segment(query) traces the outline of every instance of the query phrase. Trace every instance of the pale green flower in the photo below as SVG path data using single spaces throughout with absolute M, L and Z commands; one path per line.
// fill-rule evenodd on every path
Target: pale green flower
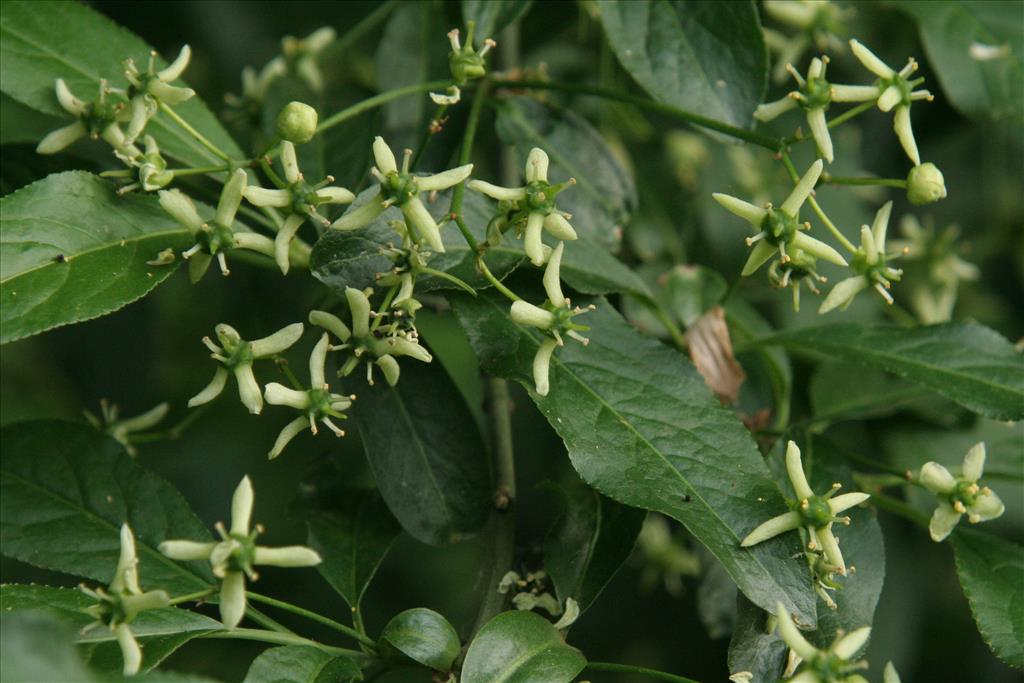
M 533 148 L 528 155 L 525 170 L 526 186 L 507 188 L 478 180 L 469 181 L 467 187 L 497 200 L 510 203 L 511 222 L 524 236 L 524 251 L 534 265 L 543 266 L 552 250 L 542 243 L 542 231 L 546 231 L 559 240 L 577 240 L 577 233 L 568 221 L 571 215 L 555 208 L 556 195 L 575 183 L 574 179 L 554 185 L 548 182 L 549 156 L 539 148 Z
M 251 341 L 244 340 L 234 328 L 226 324 L 216 325 L 215 333 L 220 345 L 215 344 L 209 337 L 204 337 L 202 341 L 211 352 L 211 356 L 218 364 L 214 377 L 204 389 L 189 400 L 188 406 L 193 407 L 207 403 L 219 396 L 225 386 L 229 373 L 234 375 L 238 384 L 241 402 L 254 414 L 259 414 L 263 407 L 262 394 L 253 372 L 254 360 L 270 357 L 281 353 L 296 343 L 302 335 L 303 323 L 294 323 L 264 338 Z
M 473 165 L 469 164 L 429 176 L 415 176 L 408 170 L 413 151 L 406 149 L 400 170 L 393 152 L 381 136 L 374 139 L 373 149 L 376 165 L 371 172 L 381 185 L 379 194 L 362 206 L 346 213 L 332 224 L 331 228 L 341 230 L 353 230 L 363 227 L 371 222 L 392 205 L 398 206 L 403 213 L 409 233 L 417 243 L 424 241 L 436 252 L 445 252 L 438 225 L 424 204 L 420 195 L 450 188 L 464 181 L 472 171 Z
M 925 487 L 936 494 L 939 503 L 930 521 L 929 532 L 933 541 L 940 542 L 948 537 L 963 515 L 967 514 L 969 523 L 974 524 L 998 518 L 1005 512 L 1005 506 L 997 494 L 987 487 L 980 487 L 978 482 L 983 473 L 986 456 L 985 444 L 981 442 L 972 447 L 965 456 L 960 475 L 955 477 L 943 466 L 935 462 L 928 462 L 921 468 L 920 481 Z
M 911 126 L 910 109 L 912 102 L 923 100 L 931 101 L 933 97 L 928 90 L 914 91 L 915 87 L 923 82 L 923 78 L 907 80 L 918 68 L 917 62 L 911 58 L 903 69 L 898 72 L 889 67 L 860 42 L 851 39 L 850 45 L 853 52 L 860 62 L 879 79 L 876 84 L 879 93 L 877 107 L 884 112 L 894 111 L 894 130 L 905 152 L 915 165 L 921 165 L 920 156 Z
M 787 502 L 791 510 L 763 523 L 748 534 L 741 542 L 742 547 L 752 546 L 785 532 L 800 528 L 804 529 L 809 539 L 807 546 L 808 551 L 820 552 L 838 574 L 846 575 L 847 569 L 838 542 L 832 532 L 833 523 L 849 524 L 849 517 L 838 517 L 840 513 L 864 502 L 869 498 L 869 494 L 859 492 L 836 495 L 841 485 L 836 482 L 830 490 L 820 497 L 810 488 L 803 470 L 800 448 L 791 440 L 787 446 L 785 460 L 788 475 L 797 498 Z
M 330 418 L 347 419 L 344 413 L 355 399 L 354 395 L 347 396 L 331 392 L 329 385 L 326 380 L 326 358 L 329 347 L 329 337 L 325 332 L 312 350 L 309 361 L 310 390 L 293 389 L 277 383 L 267 384 L 264 389 L 264 396 L 268 404 L 291 407 L 303 413 L 283 428 L 268 455 L 270 459 L 276 458 L 291 440 L 307 426 L 314 435 L 318 434 L 317 421 L 326 426 L 339 438 L 346 433 L 334 423 Z
M 92 426 L 108 435 L 122 445 L 132 458 L 137 455 L 137 450 L 131 442 L 131 434 L 151 429 L 164 419 L 169 409 L 169 404 L 164 402 L 139 415 L 129 418 L 120 418 L 118 406 L 104 399 L 100 401 L 101 413 L 100 417 L 95 416 L 89 411 L 84 411 L 85 416 Z
M 888 265 L 888 261 L 893 259 L 899 254 L 886 254 L 886 234 L 892 206 L 891 201 L 883 205 L 878 211 L 871 227 L 864 225 L 861 230 L 861 243 L 854 255 L 850 267 L 856 274 L 837 283 L 828 294 L 819 308 L 819 314 L 827 313 L 837 308 L 845 309 L 861 291 L 871 287 L 889 304 L 893 304 L 893 299 L 889 292 L 892 282 L 901 280 L 903 271 Z
M 335 315 L 322 311 L 311 311 L 309 318 L 310 323 L 320 326 L 338 338 L 342 343 L 329 349 L 345 351 L 348 358 L 339 371 L 339 376 L 346 376 L 352 373 L 362 360 L 367 363 L 367 383 L 373 385 L 373 370 L 375 366 L 381 370 L 389 386 L 395 386 L 399 380 L 400 372 L 398 358 L 406 356 L 425 363 L 432 362 L 432 355 L 420 344 L 415 328 L 407 329 L 396 323 L 379 326 L 373 330 L 371 326 L 372 307 L 366 293 L 355 288 L 347 287 L 345 292 L 351 316 L 351 328 Z
M 100 138 L 112 146 L 117 154 L 132 159 L 142 153 L 127 138 L 119 123 L 128 119 L 128 114 L 124 101 L 108 101 L 108 95 L 113 92 L 104 78 L 100 80 L 98 94 L 95 100 L 87 102 L 76 97 L 70 90 L 63 79 L 56 79 L 55 90 L 57 101 L 64 110 L 76 118 L 75 122 L 47 134 L 37 145 L 36 152 L 40 154 L 53 154 L 61 151 L 83 137 Z
M 123 659 L 123 675 L 128 676 L 136 675 L 141 667 L 142 652 L 129 626 L 138 614 L 145 610 L 166 607 L 170 605 L 170 596 L 163 590 L 143 592 L 140 587 L 137 567 L 138 563 L 133 532 L 125 522 L 120 528 L 120 555 L 113 577 L 107 590 L 100 588 L 90 589 L 80 584 L 80 590 L 98 602 L 84 610 L 97 621 L 86 627 L 86 629 L 101 625 L 109 627 L 114 634 L 121 650 Z
M 303 546 L 292 546 L 273 548 L 255 545 L 256 538 L 264 531 L 260 524 L 251 530 L 251 518 L 254 496 L 251 480 L 245 475 L 233 494 L 231 509 L 231 525 L 228 531 L 220 521 L 214 526 L 222 540 L 218 542 L 199 542 L 187 540 L 169 540 L 161 543 L 158 550 L 166 556 L 179 561 L 209 560 L 215 576 L 221 579 L 220 602 L 221 619 L 226 628 L 233 629 L 242 621 L 246 608 L 245 581 L 259 578 L 253 565 L 288 567 L 301 567 L 314 566 L 322 562 L 318 552 Z
M 867 683 L 866 679 L 856 672 L 867 667 L 867 662 L 852 660 L 864 646 L 870 637 L 871 628 L 866 626 L 847 633 L 840 632 L 832 644 L 826 649 L 818 649 L 808 642 L 800 632 L 784 605 L 779 602 L 776 613 L 778 634 L 792 651 L 802 660 L 802 664 L 796 674 L 790 678 L 786 679 L 788 683 Z
M 726 209 L 745 220 L 757 231 L 754 236 L 746 238 L 747 246 L 754 246 L 742 272 L 743 277 L 751 274 L 778 252 L 784 264 L 792 257 L 786 251 L 798 248 L 814 257 L 844 266 L 848 264 L 837 251 L 828 245 L 801 232 L 810 228 L 810 223 L 799 223 L 799 210 L 810 195 L 823 169 L 823 162 L 818 158 L 800 180 L 780 207 L 776 209 L 769 203 L 763 208 L 723 193 L 714 193 L 713 197 Z
M 565 297 L 561 289 L 560 278 L 560 265 L 564 248 L 564 242 L 559 242 L 548 261 L 543 278 L 543 283 L 548 299 L 542 306 L 537 306 L 520 299 L 512 303 L 509 316 L 514 322 L 539 329 L 548 336 L 540 343 L 533 361 L 532 370 L 536 394 L 546 396 L 550 389 L 549 378 L 550 360 L 556 348 L 564 345 L 563 334 L 587 345 L 590 341 L 579 333 L 590 328 L 573 322 L 572 318 L 595 308 L 593 304 L 586 308 L 572 307 L 569 299 Z

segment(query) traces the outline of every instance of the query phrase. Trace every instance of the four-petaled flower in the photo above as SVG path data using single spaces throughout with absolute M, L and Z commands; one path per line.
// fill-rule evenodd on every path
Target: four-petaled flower
M 843 266 L 848 264 L 837 251 L 828 245 L 801 232 L 801 229 L 810 229 L 810 222 L 799 224 L 798 214 L 801 207 L 811 193 L 823 169 L 823 162 L 819 159 L 814 162 L 779 208 L 775 209 L 769 202 L 764 209 L 724 193 L 714 193 L 713 197 L 726 209 L 747 221 L 758 233 L 746 239 L 747 245 L 754 246 L 742 272 L 743 276 L 751 275 L 778 251 L 784 264 L 792 258 L 786 251 L 795 247 L 813 256 Z
M 189 276 L 193 283 L 202 278 L 215 256 L 223 275 L 229 275 L 225 253 L 226 249 L 237 248 L 247 249 L 273 257 L 275 253 L 274 242 L 262 235 L 252 232 L 233 229 L 233 223 L 247 184 L 247 173 L 241 169 L 236 169 L 222 190 L 214 218 L 208 222 L 202 220 L 189 197 L 177 189 L 159 191 L 159 202 L 163 208 L 192 234 L 197 242 L 181 255 L 189 261 Z
M 215 329 L 216 337 L 222 346 L 218 346 L 207 336 L 201 341 L 212 351 L 211 356 L 219 365 L 211 382 L 200 392 L 189 400 L 188 406 L 193 407 L 210 402 L 222 393 L 230 371 L 234 375 L 238 384 L 241 402 L 254 414 L 259 414 L 263 407 L 262 394 L 253 372 L 253 362 L 257 359 L 269 357 L 283 352 L 298 341 L 303 331 L 303 323 L 294 323 L 264 338 L 251 341 L 244 340 L 234 328 L 226 324 L 218 324 Z
M 123 672 L 126 677 L 138 673 L 142 660 L 142 652 L 131 630 L 129 625 L 141 611 L 170 606 L 170 596 L 163 590 L 143 592 L 139 583 L 134 536 L 128 524 L 123 523 L 120 530 L 120 554 L 113 578 L 107 590 L 100 588 L 92 589 L 79 585 L 80 590 L 98 602 L 85 609 L 97 621 L 85 628 L 102 625 L 108 626 L 114 633 L 123 655 Z
M 388 384 L 393 387 L 399 380 L 400 368 L 397 358 L 404 356 L 428 363 L 433 359 L 428 350 L 420 345 L 414 330 L 409 332 L 398 325 L 381 326 L 374 329 L 370 325 L 371 305 L 365 292 L 348 286 L 345 291 L 350 311 L 352 323 L 351 328 L 335 315 L 322 311 L 310 311 L 309 322 L 321 327 L 340 339 L 343 344 L 331 346 L 331 350 L 343 350 L 351 354 L 339 371 L 339 376 L 346 376 L 352 373 L 361 359 L 367 362 L 367 383 L 373 385 L 373 365 L 379 366 Z
M 215 526 L 222 540 L 218 542 L 200 542 L 188 540 L 170 540 L 162 542 L 159 547 L 160 552 L 173 559 L 181 561 L 208 560 L 215 576 L 221 579 L 220 600 L 221 622 L 229 629 L 233 629 L 241 622 L 246 608 L 245 579 L 255 580 L 259 577 L 252 566 L 305 567 L 314 566 L 322 562 L 318 552 L 303 546 L 290 546 L 274 548 L 255 545 L 255 540 L 265 530 L 258 524 L 250 531 L 250 523 L 254 497 L 252 485 L 248 476 L 244 476 L 233 494 L 231 509 L 231 524 L 229 532 L 220 521 Z
M 265 386 L 264 395 L 268 404 L 288 406 L 305 413 L 286 425 L 280 433 L 268 455 L 270 459 L 276 458 L 290 441 L 308 425 L 314 435 L 318 434 L 317 421 L 325 425 L 339 438 L 346 433 L 332 422 L 331 417 L 343 419 L 347 417 L 344 413 L 355 399 L 354 395 L 347 396 L 331 392 L 325 377 L 326 356 L 329 348 L 329 338 L 325 332 L 312 351 L 309 361 L 309 368 L 311 388 L 307 390 L 298 390 L 289 388 L 277 383 L 270 383 Z
M 842 486 L 836 482 L 831 489 L 822 496 L 816 495 L 810 487 L 803 471 L 800 448 L 791 440 L 786 447 L 785 462 L 788 475 L 797 499 L 788 502 L 791 510 L 767 521 L 756 528 L 742 540 L 741 546 L 749 547 L 788 531 L 803 527 L 809 538 L 806 548 L 811 551 L 821 551 L 826 561 L 840 574 L 845 575 L 847 570 L 838 542 L 832 532 L 834 522 L 849 524 L 849 517 L 837 517 L 841 512 L 860 504 L 869 498 L 869 494 L 859 492 L 835 495 Z
M 289 213 L 274 239 L 274 257 L 283 274 L 287 274 L 290 265 L 289 250 L 295 235 L 307 216 L 320 221 L 326 226 L 330 223 L 318 213 L 317 207 L 324 204 L 349 204 L 355 199 L 353 193 L 343 187 L 329 186 L 335 179 L 332 175 L 315 185 L 308 184 L 299 168 L 294 144 L 286 140 L 280 143 L 281 159 L 284 175 L 278 190 L 251 186 L 245 188 L 244 197 L 255 206 L 289 208 Z
M 143 413 L 130 418 L 120 418 L 118 405 L 109 403 L 106 399 L 100 399 L 101 415 L 99 418 L 87 409 L 83 414 L 93 427 L 105 433 L 122 445 L 132 458 L 137 455 L 137 450 L 131 441 L 130 435 L 153 427 L 163 420 L 169 409 L 169 403 L 163 402 Z
M 402 167 L 399 171 L 394 154 L 382 137 L 377 136 L 372 147 L 376 163 L 371 172 L 379 182 L 380 193 L 362 206 L 349 211 L 331 225 L 333 229 L 352 230 L 366 226 L 393 204 L 401 209 L 410 234 L 417 243 L 424 240 L 436 252 L 445 252 L 439 227 L 422 201 L 420 194 L 446 190 L 465 180 L 472 173 L 473 165 L 469 164 L 429 176 L 414 176 L 409 171 L 412 150 L 405 150 Z
M 55 85 L 56 97 L 62 108 L 77 119 L 75 122 L 47 134 L 37 145 L 36 152 L 40 154 L 53 154 L 61 151 L 82 137 L 101 138 L 113 147 L 116 152 L 129 158 L 133 158 L 142 153 L 128 141 L 118 122 L 126 120 L 126 109 L 123 101 L 108 101 L 107 96 L 111 91 L 105 79 L 100 79 L 98 96 L 93 102 L 86 102 L 73 95 L 63 79 L 57 78 Z
M 449 66 L 453 81 L 456 86 L 464 86 L 468 81 L 483 78 L 486 74 L 486 68 L 484 58 L 488 51 L 496 46 L 496 42 L 489 38 L 483 41 L 483 46 L 478 52 L 474 46 L 475 21 L 467 21 L 467 32 L 465 46 L 461 43 L 459 29 L 452 29 L 447 35 L 452 49 L 449 55 Z
M 826 112 L 832 102 L 857 102 L 873 100 L 879 96 L 878 89 L 873 86 L 855 86 L 831 84 L 824 78 L 828 61 L 828 57 L 815 58 L 811 62 L 805 79 L 788 63 L 786 68 L 797 82 L 800 89 L 791 92 L 777 101 L 759 105 L 753 115 L 760 121 L 770 121 L 787 111 L 799 106 L 805 110 L 809 127 L 822 157 L 831 164 L 834 158 L 833 146 L 826 119 Z
M 928 90 L 914 91 L 914 88 L 922 83 L 924 79 L 907 80 L 918 68 L 917 62 L 911 58 L 905 67 L 898 72 L 889 67 L 860 42 L 851 39 L 850 45 L 854 54 L 867 69 L 879 77 L 876 87 L 879 93 L 877 105 L 882 112 L 894 111 L 894 130 L 904 150 L 915 166 L 921 164 L 920 157 L 911 126 L 910 108 L 912 101 L 925 100 L 931 101 L 933 97 Z
M 159 104 L 175 105 L 183 103 L 195 95 L 194 89 L 169 85 L 174 81 L 179 79 L 189 64 L 191 53 L 189 45 L 184 45 L 175 60 L 162 70 L 156 70 L 155 62 L 157 54 L 154 50 L 150 54 L 147 70 L 142 73 L 131 58 L 124 61 L 125 75 L 131 86 L 128 92 L 131 104 L 131 117 L 126 132 L 127 139 L 132 142 L 142 133 L 146 125 L 159 108 Z
M 787 646 L 804 662 L 794 677 L 787 679 L 787 683 L 867 683 L 866 679 L 855 671 L 867 668 L 867 662 L 850 660 L 867 644 L 871 630 L 869 626 L 862 627 L 848 633 L 840 632 L 830 647 L 820 650 L 807 641 L 800 632 L 783 603 L 778 603 L 776 612 L 778 633 Z
M 510 188 L 502 187 L 479 180 L 472 180 L 466 185 L 471 189 L 503 202 L 511 202 L 511 223 L 516 226 L 517 231 L 524 230 L 524 250 L 534 265 L 542 266 L 552 251 L 541 240 L 543 229 L 559 240 L 577 240 L 577 234 L 567 219 L 572 215 L 555 208 L 556 195 L 576 182 L 572 177 L 566 182 L 553 185 L 548 182 L 549 156 L 539 148 L 533 148 L 528 156 L 525 168 L 526 186 Z
M 788 36 L 769 28 L 764 28 L 765 42 L 770 51 L 778 53 L 778 57 L 772 71 L 773 78 L 777 83 L 785 80 L 786 66 L 790 63 L 796 63 L 804 52 L 812 46 L 820 50 L 842 51 L 846 46 L 838 36 L 846 33 L 843 21 L 854 14 L 853 10 L 843 8 L 826 0 L 766 0 L 761 4 L 766 15 L 800 32 L 796 35 Z
M 889 201 L 880 208 L 871 227 L 864 225 L 861 229 L 861 244 L 853 256 L 851 266 L 856 274 L 835 284 L 819 308 L 819 314 L 827 313 L 836 308 L 847 308 L 859 292 L 872 286 L 888 304 L 893 304 L 893 299 L 887 290 L 891 287 L 892 281 L 899 281 L 902 276 L 902 270 L 887 265 L 887 261 L 897 255 L 887 255 L 885 251 L 887 229 L 893 201 Z
M 982 477 L 986 456 L 985 444 L 981 442 L 972 447 L 964 458 L 960 476 L 954 477 L 947 468 L 936 462 L 927 462 L 921 469 L 920 480 L 923 485 L 936 494 L 939 502 L 930 521 L 929 532 L 933 541 L 940 542 L 948 537 L 963 515 L 967 514 L 969 523 L 975 524 L 1000 517 L 1005 511 L 1005 506 L 997 494 L 987 487 L 979 487 L 978 480 Z
M 282 38 L 281 43 L 284 64 L 292 67 L 295 73 L 314 91 L 319 92 L 323 89 L 323 79 L 318 63 L 320 55 L 336 38 L 336 32 L 332 27 L 326 26 L 314 31 L 304 38 L 299 39 L 289 35 Z
M 540 343 L 532 364 L 535 391 L 539 396 L 546 396 L 549 391 L 549 369 L 551 356 L 556 348 L 564 345 L 562 334 L 572 337 L 584 345 L 590 341 L 579 333 L 590 328 L 571 321 L 573 317 L 594 309 L 594 304 L 584 308 L 572 308 L 570 300 L 563 295 L 560 283 L 560 265 L 565 243 L 560 241 L 550 256 L 543 278 L 543 284 L 548 298 L 543 306 L 537 306 L 522 300 L 514 301 L 509 312 L 513 322 L 537 328 L 549 336 Z

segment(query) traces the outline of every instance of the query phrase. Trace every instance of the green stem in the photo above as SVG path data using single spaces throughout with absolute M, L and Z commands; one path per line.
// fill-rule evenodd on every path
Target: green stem
M 196 421 L 209 410 L 212 404 L 207 403 L 189 411 L 178 423 L 167 429 L 154 432 L 146 432 L 128 436 L 129 443 L 136 444 L 152 442 L 163 440 L 175 440 Z
M 864 177 L 834 176 L 826 173 L 821 176 L 821 182 L 829 184 L 839 185 L 860 186 L 885 186 L 906 189 L 907 185 L 907 181 L 903 179 Z
M 418 268 L 418 273 L 444 279 L 454 284 L 473 296 L 477 294 L 475 289 L 465 282 L 457 277 L 448 273 L 425 266 Z
M 196 601 L 213 594 L 218 591 L 216 588 L 211 587 L 202 591 L 197 592 L 175 597 L 170 600 L 169 605 L 177 605 L 182 603 Z
M 318 135 L 360 114 L 392 101 L 406 96 L 446 87 L 450 83 L 447 81 L 432 81 L 403 87 L 381 93 L 342 110 L 334 114 L 321 122 L 317 129 Z
M 434 126 L 434 121 L 439 123 L 449 105 L 439 105 L 431 119 L 431 121 L 425 134 L 417 148 L 410 165 L 410 171 L 415 170 L 421 158 L 430 142 L 436 133 Z
M 203 146 L 215 155 L 229 164 L 233 163 L 229 156 L 222 150 L 200 133 L 165 103 L 161 102 L 159 106 L 161 111 L 174 121 L 178 125 L 191 135 Z
M 227 172 L 231 170 L 231 165 L 220 165 L 216 166 L 197 167 L 178 169 L 170 169 L 176 178 L 194 175 L 202 175 L 216 173 Z
M 468 164 L 471 157 L 473 144 L 482 110 L 482 106 L 488 95 L 488 84 L 485 80 L 475 94 L 466 125 L 458 165 L 462 166 Z M 460 221 L 461 208 L 465 192 L 466 180 L 458 184 L 454 189 L 450 206 L 450 212 L 456 219 L 469 245 L 476 252 L 480 251 L 476 241 Z
M 505 574 L 511 569 L 514 558 L 516 482 L 511 411 L 512 406 L 507 379 L 489 378 L 487 384 L 492 433 L 496 481 L 495 503 L 489 525 L 491 533 L 490 565 L 483 597 L 472 633 L 477 633 L 486 623 L 503 609 L 507 596 L 498 592 L 498 587 Z
M 369 647 L 373 648 L 375 644 L 372 639 L 353 629 L 329 618 L 298 606 L 246 590 L 246 595 L 250 600 L 263 603 L 292 613 L 330 627 L 344 634 Z
M 399 285 L 393 285 L 388 291 L 377 312 L 377 314 L 370 325 L 370 329 L 371 333 L 377 329 L 383 321 L 386 313 L 389 309 L 393 300 L 399 289 Z
M 296 645 L 313 647 L 333 655 L 366 661 L 370 659 L 364 652 L 331 646 L 293 634 L 256 629 L 237 628 L 229 630 L 214 631 L 200 635 L 201 638 L 220 639 L 234 639 L 249 640 L 284 645 Z
M 649 668 L 630 665 L 600 662 L 588 662 L 585 668 L 594 671 L 602 671 L 637 674 L 672 683 L 700 683 L 693 679 Z
M 777 138 L 734 126 L 667 104 L 609 89 L 583 84 L 527 80 L 494 80 L 493 86 L 517 89 L 537 89 L 558 91 L 605 98 L 635 105 L 691 124 L 703 128 L 711 130 L 775 151 L 779 150 L 781 141 Z
M 476 261 L 479 270 L 484 276 L 494 287 L 498 291 L 513 302 L 521 300 L 521 298 L 504 285 L 492 272 L 486 264 L 482 254 L 477 257 Z
M 294 635 L 294 632 L 250 605 L 246 611 L 246 616 L 257 622 L 257 623 L 278 633 Z
M 684 333 L 672 318 L 670 314 L 656 301 L 652 298 L 646 297 L 637 297 L 641 304 L 651 312 L 663 325 L 678 348 L 682 351 L 687 351 L 688 345 Z
M 928 517 L 903 501 L 879 492 L 872 493 L 870 502 L 879 508 L 902 517 L 924 528 L 928 528 L 929 524 Z
M 818 203 L 814 196 L 809 196 L 807 200 L 818 217 L 826 227 L 841 244 L 845 248 L 852 253 L 856 253 L 856 247 L 845 237 L 828 217 Z M 798 183 L 801 177 L 787 153 L 783 153 L 780 157 L 790 176 L 795 185 Z

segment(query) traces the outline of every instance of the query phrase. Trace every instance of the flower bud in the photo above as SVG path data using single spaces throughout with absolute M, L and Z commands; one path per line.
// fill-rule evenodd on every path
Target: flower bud
M 318 116 L 316 110 L 312 107 L 299 101 L 292 101 L 282 109 L 277 119 L 276 128 L 277 134 L 284 140 L 297 144 L 302 144 L 307 142 L 315 135 L 318 123 Z
M 943 173 L 931 162 L 913 167 L 907 177 L 907 198 L 913 205 L 921 205 L 935 202 L 946 197 L 947 193 L 944 183 Z

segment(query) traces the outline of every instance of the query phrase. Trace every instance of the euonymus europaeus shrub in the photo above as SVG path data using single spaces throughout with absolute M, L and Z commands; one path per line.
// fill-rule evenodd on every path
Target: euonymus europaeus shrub
M 1014 316 L 957 305 L 964 282 L 984 289 L 989 273 L 971 260 L 942 212 L 947 193 L 984 199 L 985 180 L 950 169 L 916 136 L 932 107 L 952 105 L 982 126 L 1010 126 L 1018 173 L 1022 104 L 1022 5 L 917 4 L 890 8 L 822 2 L 531 2 L 384 3 L 343 28 L 325 4 L 312 6 L 324 28 L 281 40 L 279 54 L 242 74 L 240 92 L 215 103 L 185 85 L 195 65 L 219 66 L 185 44 L 170 61 L 84 4 L 11 2 L 2 5 L 3 143 L 32 146 L 11 163 L 31 178 L 2 198 L 2 342 L 8 343 L 113 313 L 162 286 L 179 286 L 159 325 L 123 327 L 137 343 L 206 310 L 208 335 L 172 352 L 183 376 L 213 376 L 148 410 L 109 404 L 77 421 L 16 421 L 3 427 L 3 555 L 46 570 L 49 583 L 3 583 L 3 680 L 194 680 L 157 671 L 172 652 L 208 640 L 272 644 L 253 660 L 245 681 L 431 680 L 470 683 L 641 680 L 688 681 L 706 654 L 683 649 L 679 675 L 575 646 L 573 635 L 620 566 L 630 560 L 673 593 L 699 581 L 698 612 L 714 638 L 731 634 L 727 660 L 715 666 L 732 681 L 899 682 L 901 662 L 865 660 L 886 570 L 882 530 L 892 528 L 944 546 L 943 575 L 958 577 L 981 637 L 1000 660 L 1024 664 L 1024 552 L 1020 546 L 1024 387 L 1020 348 L 973 317 L 1019 332 Z M 195 478 L 225 454 L 283 473 L 327 461 L 350 440 L 360 441 L 367 460 L 306 478 L 292 509 L 308 533 L 283 540 L 260 500 L 293 496 L 288 475 L 253 477 L 242 466 L 203 508 L 213 533 L 172 485 L 153 471 L 153 443 L 171 440 L 185 454 L 203 423 L 228 430 L 222 448 L 182 465 Z M 462 544 L 481 544 L 476 570 L 461 568 L 460 597 L 476 611 L 470 620 L 411 603 L 374 625 L 363 618 L 363 596 L 396 537 L 402 533 L 453 558 Z M 569 454 L 517 474 L 516 442 L 532 443 L 544 418 Z M 539 536 L 517 523 L 535 486 L 559 492 Z M 235 443 L 233 413 L 276 431 L 251 453 Z M 897 62 L 887 40 L 917 25 L 927 54 Z M 298 598 L 317 573 L 350 609 Z M 529 40 L 573 15 L 581 52 L 557 39 Z M 886 448 L 893 425 L 916 428 L 916 447 Z M 264 297 L 288 286 L 287 319 L 270 315 Z M 526 427 L 511 419 L 514 402 L 543 416 Z M 1019 185 L 1005 196 L 1007 222 L 1020 217 Z M 606 615 L 600 627 L 627 643 L 632 634 Z M 610 589 L 602 599 L 628 613 L 629 595 Z M 231 307 L 209 303 L 210 291 L 235 289 Z M 895 178 L 864 171 L 873 163 L 902 169 Z M 273 596 L 259 592 L 263 573 L 276 577 Z M 251 6 L 230 5 L 224 17 L 250 15 Z M 408 575 L 429 583 L 432 572 L 415 566 Z M 82 342 L 85 357 L 108 351 Z

